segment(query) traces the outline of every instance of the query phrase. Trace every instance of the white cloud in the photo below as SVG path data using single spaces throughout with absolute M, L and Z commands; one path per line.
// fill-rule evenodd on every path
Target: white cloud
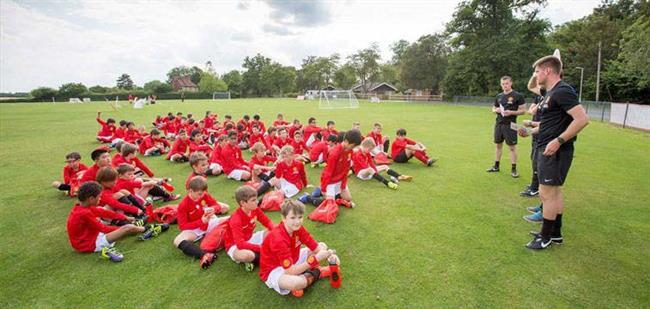
M 219 73 L 241 68 L 242 58 L 260 53 L 283 64 L 299 66 L 302 59 L 309 55 L 326 56 L 337 52 L 344 57 L 375 42 L 379 44 L 384 59 L 390 59 L 389 45 L 402 38 L 412 42 L 423 35 L 443 30 L 445 23 L 451 19 L 456 3 L 441 0 L 433 1 L 415 0 L 393 1 L 249 1 L 230 2 L 198 1 L 167 2 L 157 1 L 117 2 L 113 1 L 45 2 L 16 2 L 12 0 L 1 0 L 0 5 L 0 91 L 26 91 L 41 86 L 57 87 L 65 82 L 81 82 L 87 85 L 113 85 L 120 74 L 129 73 L 138 85 L 154 79 L 166 80 L 166 71 L 177 65 L 201 66 L 210 59 Z M 599 0 L 587 1 L 575 0 L 566 5 L 567 1 L 551 0 L 542 15 L 555 23 L 577 18 L 590 13 Z

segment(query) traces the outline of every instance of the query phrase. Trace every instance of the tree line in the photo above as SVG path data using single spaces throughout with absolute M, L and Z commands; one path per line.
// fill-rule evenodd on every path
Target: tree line
M 294 96 L 309 89 L 321 89 L 330 85 L 340 89 L 349 89 L 358 84 L 365 90 L 374 82 L 388 82 L 403 92 L 408 89 L 428 89 L 437 94 L 444 93 L 447 98 L 455 95 L 492 96 L 500 92 L 499 80 L 504 74 L 513 77 L 515 89 L 524 92 L 532 71 L 531 64 L 541 56 L 551 54 L 555 48 L 560 49 L 564 66 L 564 79 L 578 89 L 581 72 L 583 77 L 582 99 L 595 100 L 599 44 L 601 51 L 600 100 L 650 103 L 650 5 L 647 0 L 605 0 L 588 16 L 562 24 L 553 28 L 548 20 L 538 17 L 547 0 L 466 0 L 458 4 L 451 20 L 442 32 L 424 35 L 412 43 L 402 39 L 390 45 L 392 57 L 382 62 L 380 49 L 376 43 L 345 57 L 338 54 L 305 57 L 299 67 L 283 65 L 261 54 L 245 57 L 241 69 L 218 74 L 211 70 L 197 67 L 178 66 L 170 70 L 165 81 L 155 80 L 145 83 L 142 87 L 135 85 L 127 73 L 119 76 L 114 87 L 95 86 L 87 88 L 82 83 L 67 83 L 56 89 L 43 87 L 32 90 L 30 94 L 36 100 L 49 100 L 53 97 L 59 98 L 78 97 L 91 94 L 116 94 L 134 92 L 160 95 L 173 92 L 172 78 L 188 75 L 202 93 L 230 90 L 232 97 Z

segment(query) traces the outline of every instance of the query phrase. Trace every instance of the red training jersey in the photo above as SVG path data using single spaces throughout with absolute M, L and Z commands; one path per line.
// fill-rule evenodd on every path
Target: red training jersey
M 284 221 L 274 227 L 264 240 L 260 252 L 260 270 L 259 275 L 262 280 L 266 282 L 271 271 L 278 267 L 282 267 L 286 270 L 292 266 L 299 260 L 301 245 L 305 244 L 310 250 L 315 251 L 319 244 L 314 240 L 306 229 L 302 226 L 299 230 L 289 234 L 285 228 Z

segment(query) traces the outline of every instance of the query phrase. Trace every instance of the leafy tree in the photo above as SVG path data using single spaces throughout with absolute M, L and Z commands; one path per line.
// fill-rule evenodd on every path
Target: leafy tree
M 247 70 L 242 74 L 242 82 L 243 94 L 247 95 L 251 94 L 255 96 L 262 96 L 264 90 L 262 85 L 260 84 L 261 74 L 263 69 L 271 64 L 271 59 L 263 56 L 259 52 L 256 56 L 252 57 L 247 57 L 244 59 L 243 68 Z
M 87 88 L 81 83 L 68 83 L 60 86 L 58 93 L 60 97 L 67 98 L 72 98 L 81 96 L 83 93 L 87 91 Z
M 446 44 L 443 36 L 438 34 L 433 35 L 427 35 L 423 36 L 404 50 L 400 59 L 400 73 L 399 78 L 404 87 L 416 89 L 431 89 L 435 92 L 439 92 L 446 72 L 448 57 L 451 51 Z
M 168 80 L 167 78 L 167 83 L 171 84 L 173 79 L 180 77 L 187 76 L 189 75 L 192 82 L 198 85 L 201 79 L 203 73 L 202 69 L 196 66 L 189 67 L 185 66 L 180 66 L 171 69 L 167 74 Z
M 390 48 L 393 53 L 392 61 L 394 64 L 398 64 L 401 61 L 402 57 L 408 48 L 409 48 L 410 44 L 407 40 L 402 39 L 398 41 L 397 41 L 390 45 Z
M 297 85 L 301 90 L 314 89 L 321 89 L 334 82 L 334 79 L 340 57 L 338 54 L 334 54 L 328 57 L 323 57 L 309 56 L 303 60 L 300 71 L 297 74 Z
M 242 74 L 237 70 L 232 70 L 222 76 L 223 81 L 227 84 L 228 88 L 228 89 L 231 93 L 231 95 L 234 95 L 241 96 L 242 90 L 242 85 L 243 81 L 242 78 Z
M 48 100 L 48 101 L 52 99 L 52 97 L 56 97 L 58 93 L 58 90 L 52 88 L 46 87 L 38 87 L 40 88 L 33 89 L 30 93 L 30 94 L 34 99 L 43 101 L 44 100 Z
M 97 86 L 93 86 L 87 89 L 90 90 L 88 91 L 95 93 L 104 93 L 108 92 L 110 88 L 101 86 L 99 85 L 95 85 Z
M 200 91 L 204 92 L 209 93 L 220 91 L 228 91 L 228 85 L 224 81 L 213 75 L 208 73 L 203 73 L 200 81 L 198 85 Z
M 357 82 L 355 71 L 350 65 L 347 64 L 342 66 L 335 72 L 334 79 L 334 83 L 335 87 L 342 89 L 351 89 Z
M 134 84 L 129 74 L 124 73 L 119 77 L 118 77 L 116 85 L 118 89 L 131 90 L 134 88 Z
M 379 59 L 380 61 L 379 48 L 377 43 L 373 43 L 369 48 L 357 51 L 357 53 L 353 54 L 348 57 L 349 61 L 348 63 L 354 70 L 356 75 L 362 86 L 363 91 L 367 92 L 371 83 L 377 81 L 380 71 Z
M 620 44 L 620 52 L 615 60 L 608 64 L 608 69 L 604 74 L 604 84 L 616 94 L 616 101 L 630 101 L 635 102 L 650 103 L 650 17 L 646 16 L 641 16 L 622 33 L 622 38 Z
M 494 95 L 500 91 L 499 80 L 502 75 L 509 75 L 513 77 L 515 90 L 523 91 L 532 72 L 530 65 L 542 55 L 553 53 L 547 44 L 545 33 L 550 26 L 549 22 L 537 17 L 539 5 L 545 4 L 545 0 L 467 0 L 459 4 L 451 20 L 447 25 L 446 30 L 453 53 L 449 58 L 448 65 L 444 80 L 445 92 L 452 94 L 483 95 Z
M 163 82 L 159 80 L 152 80 L 152 81 L 145 83 L 143 87 L 143 90 L 148 93 L 159 94 L 168 93 L 173 91 L 173 89 L 171 85 L 167 83 Z

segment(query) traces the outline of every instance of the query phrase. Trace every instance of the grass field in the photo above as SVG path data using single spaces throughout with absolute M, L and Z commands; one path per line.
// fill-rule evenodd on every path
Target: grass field
M 493 162 L 492 126 L 495 118 L 486 108 L 445 105 L 390 103 L 377 105 L 363 102 L 357 110 L 319 110 L 316 103 L 273 99 L 254 99 L 223 102 L 201 101 L 179 102 L 169 101 L 137 111 L 126 107 L 115 112 L 106 104 L 0 104 L 0 307 L 278 307 L 300 305 L 318 307 L 650 307 L 650 206 L 650 135 L 593 121 L 578 138 L 573 166 L 565 187 L 564 244 L 542 252 L 533 252 L 524 248 L 529 231 L 540 227 L 522 220 L 526 208 L 539 202 L 517 196 L 530 179 L 530 140 L 520 140 L 520 179 L 512 179 L 508 173 L 490 174 L 484 172 Z M 316 224 L 306 219 L 305 224 L 315 238 L 337 249 L 342 261 L 343 286 L 336 291 L 323 281 L 306 291 L 304 298 L 282 297 L 266 287 L 256 273 L 246 273 L 223 254 L 208 272 L 199 269 L 198 263 L 171 246 L 177 227 L 155 239 L 140 244 L 133 236 L 117 243 L 126 260 L 116 265 L 95 255 L 75 253 L 68 243 L 65 226 L 73 201 L 50 187 L 51 181 L 60 179 L 65 153 L 76 150 L 82 153 L 84 163 L 90 165 L 89 152 L 99 144 L 94 139 L 98 126 L 94 119 L 98 109 L 106 116 L 148 125 L 157 114 L 180 111 L 202 116 L 206 110 L 238 117 L 259 113 L 268 125 L 279 111 L 288 119 L 316 117 L 321 125 L 332 118 L 340 129 L 348 129 L 353 121 L 360 120 L 365 134 L 376 120 L 383 123 L 385 134 L 393 138 L 395 129 L 405 126 L 409 137 L 424 142 L 440 161 L 430 169 L 417 161 L 393 166 L 397 171 L 414 176 L 414 182 L 401 184 L 397 191 L 388 190 L 379 183 L 350 179 L 350 186 L 357 209 L 341 209 L 335 225 Z M 172 177 L 178 189 L 191 170 L 188 164 L 173 164 L 159 157 L 143 159 L 158 175 Z M 216 198 L 234 206 L 233 193 L 238 184 L 221 176 L 209 179 L 209 191 Z M 318 185 L 320 171 L 306 167 L 310 183 Z M 272 212 L 269 217 L 277 223 L 280 215 Z M 509 165 L 506 152 L 504 166 Z

